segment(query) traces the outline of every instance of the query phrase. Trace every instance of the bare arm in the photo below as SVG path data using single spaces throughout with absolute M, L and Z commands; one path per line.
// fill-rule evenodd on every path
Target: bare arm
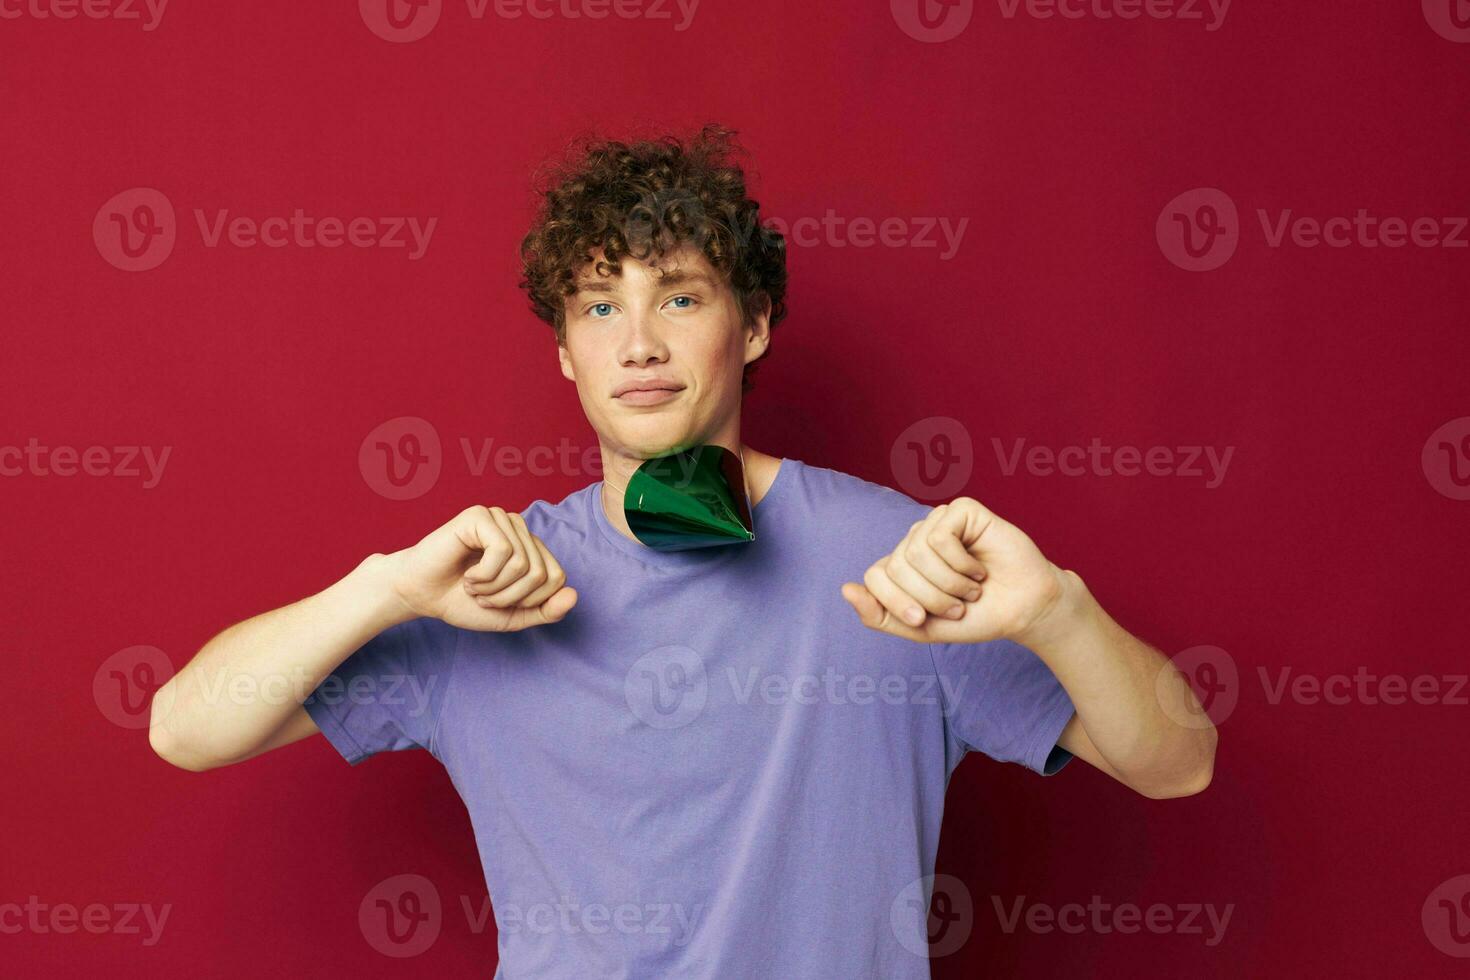
M 1143 795 L 1159 800 L 1202 792 L 1211 783 L 1218 736 L 1190 687 L 1169 659 L 1122 628 L 1099 605 L 1075 572 L 1063 571 L 1062 595 L 1053 611 L 1024 643 L 1046 662 L 1071 697 L 1077 710 L 1057 744 Z M 1159 673 L 1177 678 L 1166 684 Z M 1187 727 L 1177 719 L 1196 719 Z
M 157 691 L 152 702 L 150 744 L 158 755 L 179 768 L 200 771 L 239 762 L 315 733 L 318 729 L 302 705 L 320 683 L 365 642 L 394 625 L 427 615 L 470 630 L 513 631 L 559 620 L 575 605 L 576 591 L 566 586 L 564 572 L 542 542 L 527 530 L 521 514 L 480 506 L 466 510 L 410 548 L 387 555 L 374 554 L 324 591 L 232 626 L 209 641 L 184 668 Z
M 1076 710 L 1056 743 L 1141 794 L 1158 800 L 1202 792 L 1212 781 L 1218 734 L 1184 678 L 1167 658 L 1120 627 L 1094 599 L 1079 576 L 1048 561 L 1028 535 L 970 497 L 959 497 L 914 523 L 892 554 L 869 566 L 862 583 L 844 583 L 842 593 L 867 627 L 925 643 L 980 643 L 1006 636 L 1036 653 L 1067 692 Z
M 308 695 L 357 648 L 390 626 L 414 617 L 409 608 L 394 596 L 388 576 L 387 555 L 372 555 L 338 582 L 317 594 L 234 625 L 208 642 L 197 655 L 153 696 L 150 743 L 159 756 L 179 767 L 196 771 L 240 761 L 287 741 L 272 741 L 279 732 L 294 741 L 317 730 L 301 705 Z

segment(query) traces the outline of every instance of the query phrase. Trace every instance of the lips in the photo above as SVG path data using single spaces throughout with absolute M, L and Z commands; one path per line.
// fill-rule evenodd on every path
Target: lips
M 675 398 L 682 389 L 678 388 L 634 388 L 625 392 L 616 399 L 622 404 L 644 406 L 661 404 Z
M 618 385 L 613 392 L 613 397 L 622 399 L 626 396 L 653 397 L 659 392 L 667 393 L 663 398 L 685 387 L 675 381 L 664 379 L 645 379 L 628 381 Z

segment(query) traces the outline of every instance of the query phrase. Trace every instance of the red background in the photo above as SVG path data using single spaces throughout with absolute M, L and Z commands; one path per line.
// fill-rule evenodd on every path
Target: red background
M 468 819 L 443 770 L 425 753 L 395 753 L 351 769 L 320 738 L 204 775 L 173 769 L 151 754 L 144 731 L 109 722 L 91 692 L 102 661 L 131 645 L 155 645 L 178 667 L 225 625 L 324 588 L 370 552 L 402 548 L 468 504 L 558 500 L 598 474 L 473 475 L 459 438 L 521 447 L 595 444 L 542 326 L 516 290 L 515 248 L 530 216 L 529 173 L 581 130 L 617 135 L 716 120 L 741 130 L 756 196 L 770 215 L 970 219 L 960 251 L 825 243 L 791 248 L 790 312 L 745 409 L 745 438 L 758 448 L 894 485 L 888 453 L 901 430 L 931 415 L 958 418 L 975 441 L 969 492 L 1027 530 L 1056 562 L 1078 570 L 1117 620 L 1170 655 L 1204 643 L 1228 650 L 1239 670 L 1239 707 L 1223 722 L 1215 783 L 1200 797 L 1153 803 L 1079 764 L 1052 781 L 974 757 L 952 782 L 939 863 L 974 895 L 975 935 L 935 976 L 1446 975 L 1464 966 L 1429 942 L 1419 912 L 1434 888 L 1470 868 L 1463 828 L 1470 788 L 1465 706 L 1271 703 L 1256 674 L 1464 673 L 1467 504 L 1436 492 L 1419 459 L 1431 431 L 1469 412 L 1466 250 L 1268 247 L 1255 214 L 1465 216 L 1469 47 L 1432 32 L 1417 0 L 1368 4 L 1236 3 L 1219 31 L 1181 20 L 1009 19 L 988 2 L 956 39 L 922 44 L 901 31 L 887 5 L 704 1 L 687 31 L 653 19 L 474 19 L 456 2 L 423 40 L 397 45 L 373 36 L 352 3 L 172 4 L 157 31 L 115 20 L 0 19 L 1 445 L 173 447 L 162 481 L 25 473 L 4 479 L 0 588 L 8 711 L 0 902 L 172 904 L 158 945 L 125 935 L 0 934 L 4 973 L 253 976 L 489 976 L 494 930 L 471 931 L 456 898 L 485 894 Z M 192 209 L 250 215 L 438 217 L 422 260 L 398 250 L 204 247 Z M 1236 447 L 1219 488 L 1188 478 L 1003 474 L 989 442 L 1082 446 L 1095 436 L 1112 445 Z M 989 896 L 1046 903 L 1235 904 L 1223 943 L 1182 935 L 1002 932 Z M 358 902 L 381 880 L 408 871 L 430 877 L 448 906 L 442 938 L 413 960 L 381 956 L 358 929 Z M 103 261 L 90 229 L 104 201 L 133 186 L 160 189 L 179 211 L 178 246 L 158 269 L 129 274 Z M 1196 186 L 1223 189 L 1240 208 L 1239 251 L 1216 272 L 1184 272 L 1165 259 L 1153 230 L 1165 203 Z M 370 489 L 356 458 L 366 433 L 397 415 L 427 418 L 444 439 L 443 476 L 423 497 L 392 502 Z

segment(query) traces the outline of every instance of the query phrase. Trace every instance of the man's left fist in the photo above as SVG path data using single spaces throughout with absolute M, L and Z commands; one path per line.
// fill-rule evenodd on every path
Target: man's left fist
M 961 497 L 932 509 L 925 518 L 914 523 L 894 551 L 867 568 L 863 584 L 846 582 L 840 590 L 867 627 L 919 642 L 976 643 L 1007 637 L 1023 644 L 1060 607 L 1067 588 L 1067 573 L 1053 565 L 1022 530 L 1000 518 L 971 497 Z

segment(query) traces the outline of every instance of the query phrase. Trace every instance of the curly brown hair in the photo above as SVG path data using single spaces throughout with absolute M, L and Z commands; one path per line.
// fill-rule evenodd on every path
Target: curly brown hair
M 766 310 L 772 330 L 785 317 L 786 245 L 783 234 L 761 225 L 758 202 L 747 197 L 745 175 L 735 159 L 742 152 L 731 129 L 708 123 L 684 141 L 672 136 L 623 142 L 586 136 L 576 141 L 566 159 L 545 167 L 536 192 L 540 202 L 531 228 L 521 241 L 522 281 L 535 316 L 553 327 L 559 345 L 565 343 L 565 300 L 574 293 L 577 274 L 593 261 L 593 252 L 600 247 L 605 257 L 594 267 L 597 274 L 620 275 L 622 257 L 659 264 L 666 255 L 687 243 L 696 245 L 733 291 L 743 323 Z M 750 391 L 756 362 L 746 365 L 742 390 Z

